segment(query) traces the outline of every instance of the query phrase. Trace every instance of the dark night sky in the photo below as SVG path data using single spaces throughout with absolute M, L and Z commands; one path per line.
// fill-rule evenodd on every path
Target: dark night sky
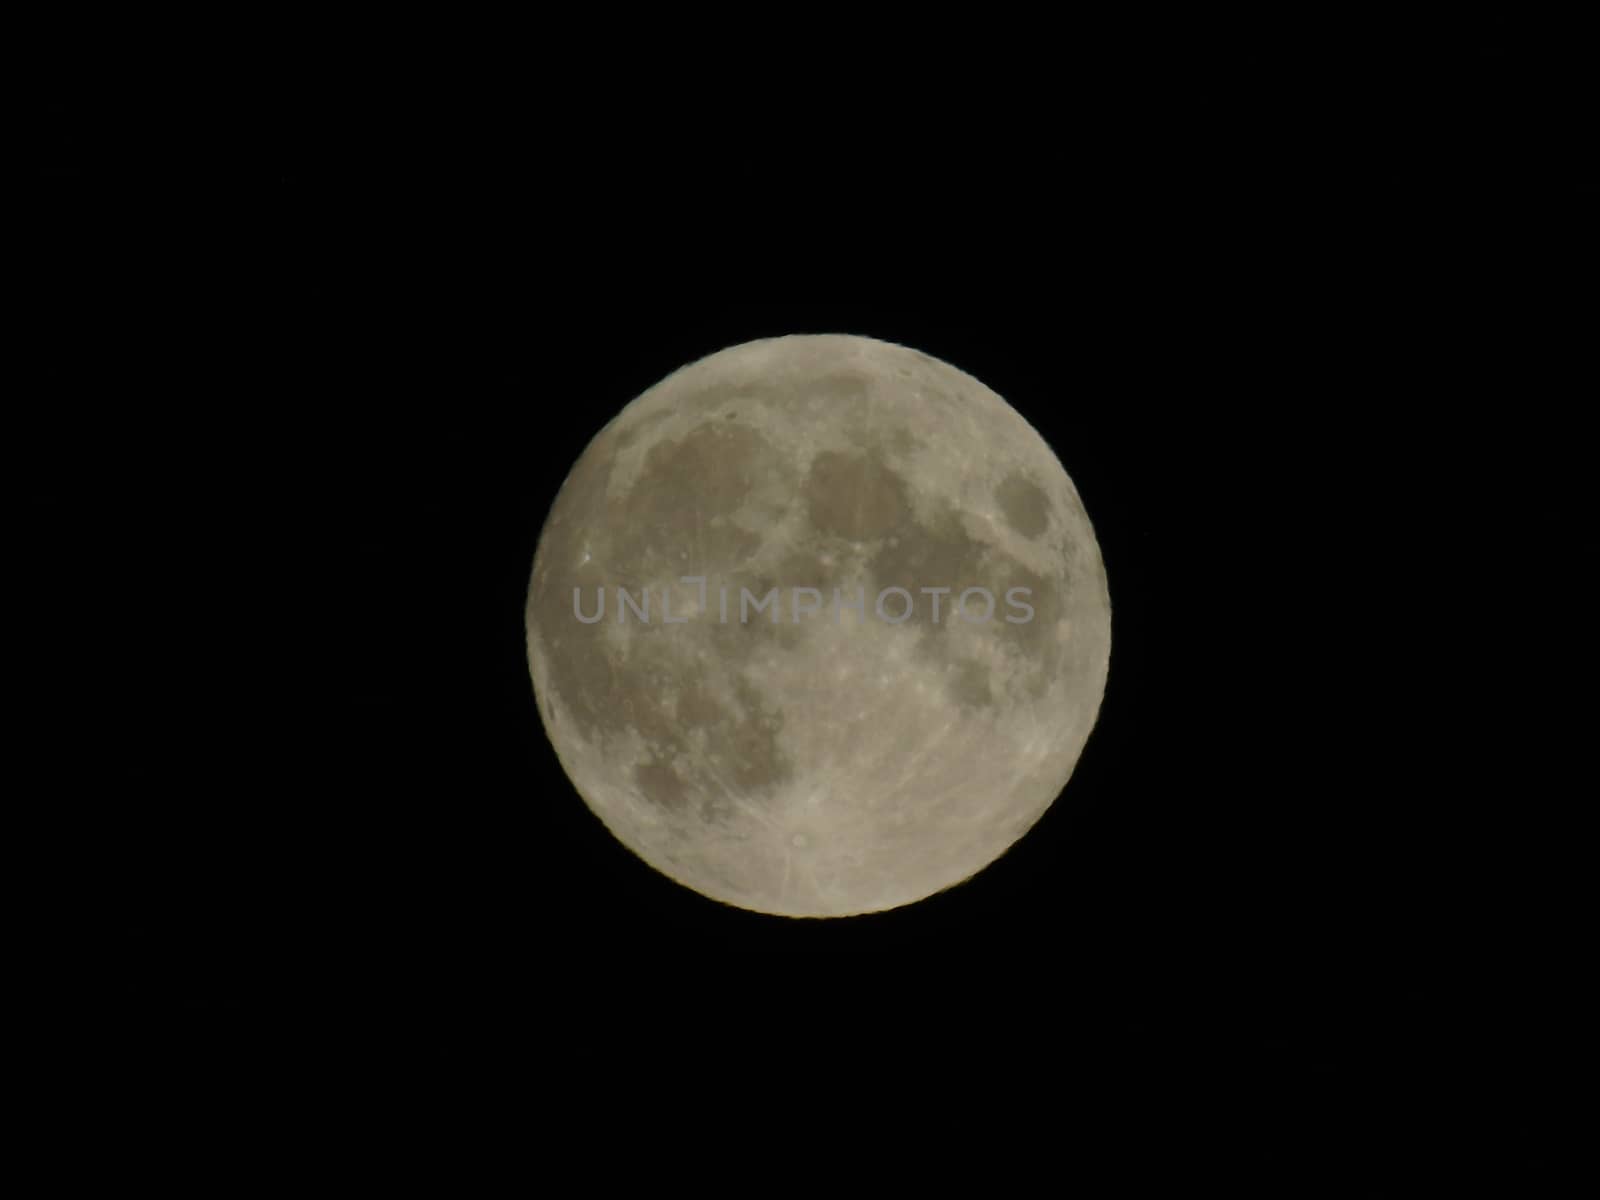
M 1537 955 L 1523 925 L 1552 898 L 1529 822 L 1494 831 L 1473 752 L 1483 649 L 1463 657 L 1461 631 L 1492 619 L 1512 516 L 1481 498 L 1485 447 L 1515 459 L 1526 435 L 1481 422 L 1562 328 L 1532 321 L 1506 284 L 1548 222 L 1509 216 L 1488 235 L 1483 211 L 1560 213 L 1595 193 L 1508 124 L 1492 81 L 1521 60 L 1480 48 L 1451 69 L 1486 84 L 1475 134 L 1438 138 L 1313 88 L 1283 104 L 1294 70 L 1234 77 L 1183 97 L 1118 85 L 1020 83 L 974 114 L 952 99 L 855 122 L 736 112 L 691 89 L 683 107 L 617 123 L 483 101 L 374 144 L 293 123 L 220 165 L 130 163 L 89 150 L 42 180 L 78 251 L 47 312 L 64 336 L 49 404 L 22 419 L 56 469 L 33 493 L 44 511 L 88 529 L 75 644 L 114 669 L 61 682 L 62 703 L 95 709 L 115 786 L 78 802 L 119 898 L 103 918 L 130 1029 L 208 1030 L 225 1045 L 402 1045 L 407 1068 L 487 1079 L 499 1070 L 646 1081 L 693 1069 L 738 1074 L 749 1047 L 779 1042 L 821 1079 L 878 1069 L 898 1080 L 1055 1078 L 1081 1062 L 1186 1063 L 1393 1095 L 1451 1060 L 1443 1025 L 1468 947 Z M 522 598 L 543 514 L 586 440 L 631 398 L 677 366 L 741 340 L 793 332 L 852 332 L 904 343 L 955 364 L 1006 396 L 1054 446 L 1083 497 L 1106 557 L 1114 611 L 1111 680 L 1098 727 L 1064 796 L 1028 838 L 973 882 L 896 913 L 842 922 L 790 922 L 724 908 L 665 881 L 611 840 L 566 783 L 540 727 L 523 655 Z

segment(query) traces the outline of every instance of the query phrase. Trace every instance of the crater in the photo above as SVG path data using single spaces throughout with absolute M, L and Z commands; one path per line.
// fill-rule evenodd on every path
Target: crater
M 791 779 L 793 768 L 778 742 L 784 721 L 781 712 L 766 706 L 756 688 L 741 680 L 736 685 L 738 697 L 745 712 L 737 717 L 731 716 L 718 726 L 707 752 L 723 764 L 725 777 L 744 794 L 766 794 Z
M 1007 560 L 999 576 L 997 618 L 989 627 L 1024 663 L 1020 678 L 1023 691 L 1037 699 L 1047 691 L 1059 668 L 1061 653 L 1057 630 L 1063 607 L 1063 578 L 1047 579 L 1011 560 Z M 1007 601 L 1010 589 L 1027 589 L 1027 595 L 1018 594 L 1015 604 Z
M 724 418 L 734 416 L 738 410 L 769 400 L 772 394 L 770 386 L 758 380 L 741 382 L 717 382 L 688 392 L 675 400 L 674 406 L 681 411 L 705 414 L 720 409 Z
M 846 370 L 835 370 L 805 382 L 804 391 L 807 397 L 816 397 L 842 404 L 863 402 L 867 400 L 873 386 L 869 376 L 858 371 Z
M 895 426 L 884 434 L 884 440 L 892 453 L 904 456 L 922 448 L 924 443 L 913 435 L 909 429 L 903 426 Z
M 984 664 L 971 660 L 957 660 L 951 669 L 947 671 L 946 690 L 953 701 L 966 710 L 988 709 L 994 706 L 994 697 L 990 682 L 990 672 Z
M 633 774 L 635 784 L 641 795 L 658 806 L 671 812 L 681 811 L 688 805 L 685 783 L 671 766 L 657 759 L 636 766 Z
M 875 455 L 823 451 L 815 457 L 802 488 L 812 524 L 821 532 L 851 541 L 869 540 L 889 534 L 907 519 L 906 482 Z
M 772 444 L 745 426 L 708 423 L 696 427 L 680 441 L 658 444 L 649 450 L 641 474 L 627 496 L 609 506 L 604 525 L 614 531 L 610 557 L 614 562 L 635 567 L 641 576 L 669 570 L 676 574 L 710 574 L 748 558 L 760 544 L 760 535 L 737 526 L 729 519 L 761 484 L 783 476 L 788 470 Z M 686 562 L 695 569 L 682 570 Z
M 627 427 L 617 430 L 614 435 L 614 449 L 619 451 L 633 444 L 643 433 L 667 419 L 671 413 L 664 411 L 659 411 L 645 414 L 633 420 Z
M 875 594 L 889 587 L 901 587 L 912 593 L 916 603 L 908 625 L 935 627 L 932 612 L 934 597 L 920 592 L 923 587 L 951 589 L 949 593 L 939 597 L 940 612 L 937 627 L 948 627 L 957 597 L 966 586 L 994 587 L 985 579 L 985 564 L 989 546 L 968 534 L 955 511 L 947 506 L 931 523 L 905 526 L 874 553 L 869 563 Z
M 1016 532 L 1030 539 L 1037 538 L 1048 526 L 1049 500 L 1042 490 L 1020 471 L 1012 471 L 995 490 L 995 497 L 1007 522 Z

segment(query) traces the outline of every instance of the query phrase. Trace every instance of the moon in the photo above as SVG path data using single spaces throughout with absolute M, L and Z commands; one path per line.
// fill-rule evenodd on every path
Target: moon
M 699 894 L 746 910 L 792 917 L 844 917 L 917 903 L 984 870 L 1028 832 L 1066 787 L 1100 711 L 1110 657 L 1110 601 L 1100 548 L 1077 491 L 1054 452 L 1018 412 L 972 376 L 911 348 L 853 335 L 805 335 L 755 341 L 725 349 L 679 369 L 628 404 L 586 447 L 560 489 L 539 538 L 525 610 L 529 666 L 543 726 L 574 788 L 612 835 L 651 867 Z

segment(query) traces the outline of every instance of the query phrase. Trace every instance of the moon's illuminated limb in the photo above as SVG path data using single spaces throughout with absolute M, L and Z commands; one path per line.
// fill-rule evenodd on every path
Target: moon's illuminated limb
M 1099 710 L 1109 657 L 1110 607 L 1098 545 L 1073 485 L 1050 449 L 1021 417 L 982 384 L 952 367 L 900 346 L 850 336 L 799 336 L 738 345 L 681 369 L 634 401 L 586 448 L 557 497 L 536 553 L 527 611 L 529 662 L 546 729 L 574 786 L 611 831 L 652 866 L 699 893 L 748 909 L 797 916 L 847 915 L 917 902 L 982 870 L 1029 829 L 1067 783 Z M 740 591 L 759 597 L 779 589 L 779 619 L 740 620 Z M 900 624 L 879 618 L 874 599 L 897 587 L 915 602 Z M 594 622 L 576 619 L 575 588 L 591 618 L 599 588 L 610 607 Z M 958 595 L 977 587 L 994 598 L 990 621 L 976 595 L 957 613 Z M 834 611 L 835 595 L 865 597 L 864 612 Z M 734 597 L 721 620 L 721 589 Z M 810 590 L 827 601 L 811 612 Z M 641 620 L 640 597 L 656 606 Z

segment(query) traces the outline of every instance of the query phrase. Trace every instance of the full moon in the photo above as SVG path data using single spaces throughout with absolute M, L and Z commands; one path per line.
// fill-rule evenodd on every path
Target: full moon
M 744 909 L 793 917 L 841 917 L 907 906 L 975 876 L 1026 834 L 1066 787 L 1099 712 L 1110 658 L 1110 603 L 1100 549 L 1076 489 L 1053 451 L 1019 413 L 972 376 L 915 350 L 864 337 L 790 336 L 737 345 L 683 367 L 632 401 L 589 443 L 561 487 L 539 539 L 525 611 L 529 665 L 543 725 L 576 791 L 613 836 L 650 866 L 698 894 Z

